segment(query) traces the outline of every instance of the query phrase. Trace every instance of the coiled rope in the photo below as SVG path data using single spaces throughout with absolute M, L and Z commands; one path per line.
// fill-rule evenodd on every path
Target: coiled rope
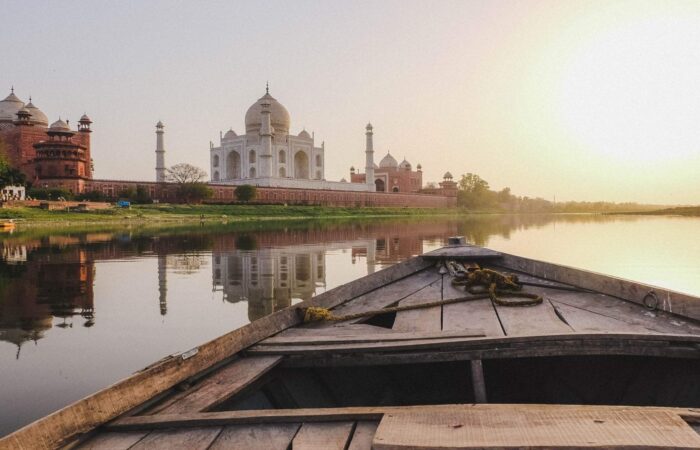
M 465 266 L 454 261 L 446 261 L 445 266 L 452 277 L 452 285 L 457 286 L 465 286 L 465 290 L 471 295 L 452 299 L 438 300 L 419 304 L 389 307 L 377 310 L 364 311 L 352 314 L 342 315 L 336 315 L 327 308 L 315 307 L 300 308 L 305 323 L 319 321 L 345 321 L 384 314 L 435 307 L 469 301 L 488 299 L 501 306 L 529 306 L 543 303 L 543 298 L 536 294 L 521 292 L 522 286 L 519 282 L 516 275 L 502 273 L 489 269 L 483 269 L 477 265 Z M 503 300 L 504 296 L 521 298 L 525 300 Z M 478 286 L 483 289 L 477 291 Z

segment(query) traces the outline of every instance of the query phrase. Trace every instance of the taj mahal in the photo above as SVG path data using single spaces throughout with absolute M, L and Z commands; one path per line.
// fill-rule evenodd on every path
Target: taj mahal
M 318 145 L 314 135 L 303 129 L 297 134 L 290 134 L 290 115 L 287 109 L 270 94 L 268 86 L 264 95 L 249 107 L 245 115 L 245 134 L 239 135 L 232 129 L 220 133 L 218 147 L 210 141 L 210 171 L 212 183 L 228 185 L 252 184 L 261 187 L 367 192 L 418 192 L 422 186 L 422 172 L 419 164 L 415 173 L 410 165 L 405 159 L 401 165 L 390 155 L 386 155 L 379 166 L 374 163 L 373 128 L 371 124 L 366 126 L 365 174 L 356 173 L 354 167 L 350 169 L 350 180 L 330 181 L 325 179 L 325 143 Z

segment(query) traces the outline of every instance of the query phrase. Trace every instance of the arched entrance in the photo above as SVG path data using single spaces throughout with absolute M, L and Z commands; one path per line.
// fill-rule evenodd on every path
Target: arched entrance
M 217 171 L 215 171 L 212 178 L 213 181 L 220 181 L 219 176 L 219 172 Z
M 295 154 L 294 159 L 294 177 L 300 179 L 309 179 L 309 159 L 306 153 L 302 151 L 300 151 Z
M 379 192 L 385 192 L 385 184 L 383 180 L 381 179 L 376 179 L 375 182 L 376 191 Z
M 241 159 L 239 153 L 234 151 L 229 153 L 227 157 L 226 176 L 227 179 L 237 179 L 241 178 Z
M 279 170 L 279 177 L 281 178 L 285 178 L 286 176 L 286 171 L 284 167 L 280 167 Z

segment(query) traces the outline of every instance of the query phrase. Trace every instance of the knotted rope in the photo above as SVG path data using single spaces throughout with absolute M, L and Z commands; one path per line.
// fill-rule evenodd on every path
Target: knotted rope
M 489 269 L 483 269 L 476 265 L 466 267 L 454 261 L 447 261 L 446 266 L 453 278 L 451 283 L 456 286 L 464 286 L 470 296 L 435 301 L 412 305 L 397 306 L 345 315 L 335 315 L 330 309 L 319 307 L 308 307 L 299 309 L 305 323 L 319 321 L 346 321 L 364 317 L 369 317 L 384 314 L 428 308 L 475 300 L 491 299 L 495 303 L 502 306 L 527 306 L 540 304 L 544 300 L 541 296 L 529 293 L 521 292 L 522 286 L 515 275 L 508 275 Z M 502 296 L 522 298 L 526 300 L 503 300 Z M 486 290 L 476 291 L 476 288 L 480 286 Z

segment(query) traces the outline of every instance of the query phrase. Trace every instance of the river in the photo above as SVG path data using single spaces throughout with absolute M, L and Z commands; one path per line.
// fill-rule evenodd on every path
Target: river
M 222 224 L 162 229 L 134 227 L 115 231 L 93 230 L 49 233 L 33 230 L 1 235 L 2 257 L 0 264 L 0 406 L 0 436 L 123 378 L 168 354 L 184 351 L 270 313 L 423 252 L 440 247 L 449 236 L 464 235 L 468 242 L 507 252 L 635 280 L 700 296 L 700 218 L 580 215 L 483 215 L 452 219 L 304 222 L 232 225 Z

